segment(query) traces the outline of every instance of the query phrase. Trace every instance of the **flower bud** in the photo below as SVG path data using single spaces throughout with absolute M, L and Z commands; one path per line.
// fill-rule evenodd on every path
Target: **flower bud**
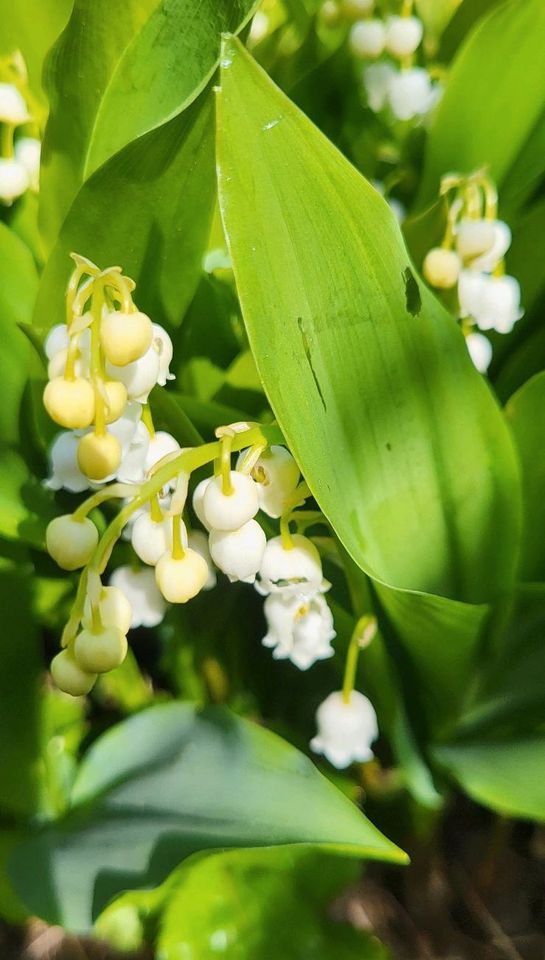
M 204 558 L 189 547 L 182 558 L 174 558 L 170 552 L 164 554 L 157 564 L 155 570 L 157 586 L 166 600 L 172 603 L 185 603 L 197 595 L 204 586 L 208 577 L 208 566 Z
M 94 523 L 87 517 L 81 520 L 76 520 L 72 514 L 66 514 L 52 520 L 48 525 L 46 531 L 46 546 L 50 555 L 63 570 L 76 570 L 86 565 L 98 543 L 98 532 Z
M 25 99 L 18 89 L 11 83 L 4 82 L 0 84 L 0 122 L 12 125 L 18 125 L 27 123 L 30 119 Z
M 161 558 L 172 547 L 172 522 L 166 519 L 156 522 L 148 512 L 141 514 L 134 522 L 131 538 L 132 546 L 136 554 L 146 565 L 155 566 Z M 186 541 L 185 528 L 183 526 L 182 537 L 182 542 Z
M 76 638 L 74 645 L 74 655 L 78 665 L 85 671 L 98 674 L 108 672 L 120 666 L 126 656 L 128 647 L 126 637 L 117 627 L 103 626 L 103 628 L 96 632 L 91 629 L 83 629 Z
M 349 44 L 352 51 L 355 56 L 363 58 L 376 58 L 380 56 L 384 50 L 386 35 L 385 27 L 382 21 L 377 19 L 371 20 L 362 20 L 355 23 L 350 30 L 349 39 Z
M 95 683 L 97 678 L 96 674 L 90 673 L 81 669 L 69 650 L 64 649 L 55 656 L 51 662 L 50 667 L 50 671 L 54 682 L 59 689 L 75 697 L 85 695 L 90 692 Z
M 292 546 L 286 549 L 281 536 L 270 539 L 267 544 L 259 572 L 259 582 L 256 587 L 260 593 L 265 594 L 277 592 L 310 596 L 318 592 L 323 592 L 324 587 L 320 555 L 313 543 L 303 535 L 296 534 L 290 537 Z
M 192 499 L 192 503 L 193 509 L 197 517 L 203 526 L 208 530 L 210 529 L 207 523 L 204 512 L 204 496 L 207 488 L 212 478 L 208 477 L 199 482 L 194 491 Z
M 217 583 L 217 576 L 212 561 L 209 548 L 209 539 L 201 530 L 194 530 L 188 533 L 188 543 L 189 547 L 203 557 L 208 567 L 208 576 L 202 590 L 209 590 L 214 588 Z
M 98 605 L 100 619 L 105 627 L 115 627 L 125 636 L 128 632 L 132 623 L 132 613 L 131 604 L 121 589 L 114 586 L 106 586 L 101 589 Z M 90 630 L 92 623 L 92 612 L 90 598 L 87 597 L 84 605 L 83 626 Z
M 329 695 L 319 707 L 316 715 L 318 734 L 313 739 L 310 744 L 312 750 L 325 756 L 334 767 L 344 769 L 353 762 L 365 762 L 373 758 L 371 744 L 378 738 L 378 730 L 376 714 L 371 702 L 363 694 L 352 690 L 348 703 L 344 702 L 343 695 L 340 691 Z
M 273 445 L 257 460 L 252 470 L 252 476 L 256 482 L 260 509 L 272 518 L 279 518 L 284 512 L 297 487 L 300 477 L 300 471 L 292 455 L 285 447 Z M 240 455 L 237 462 L 237 469 L 241 468 L 247 451 L 243 451 Z
M 123 366 L 118 366 L 106 361 L 106 373 L 108 377 L 122 382 L 125 386 L 130 400 L 136 400 L 141 403 L 147 402 L 149 394 L 158 381 L 160 373 L 160 357 L 153 343 L 143 356 L 136 360 Z
M 102 317 L 100 328 L 101 346 L 108 361 L 114 365 L 123 367 L 132 362 L 136 361 L 144 355 L 150 346 L 153 332 L 150 318 L 143 313 L 138 311 L 127 313 L 120 311 L 111 311 Z
M 34 192 L 38 192 L 39 188 L 39 181 L 41 146 L 40 140 L 30 137 L 22 137 L 17 140 L 14 147 L 14 153 L 16 160 L 25 168 L 28 178 L 29 186 Z
M 210 534 L 209 543 L 211 557 L 216 565 L 232 582 L 239 581 L 253 583 L 261 564 L 266 545 L 266 536 L 259 523 L 252 519 L 245 523 L 241 528 L 232 531 L 212 530 Z
M 68 429 L 86 429 L 93 421 L 95 413 L 95 398 L 93 389 L 89 381 L 77 377 L 72 380 L 68 380 L 63 377 L 57 377 L 47 383 L 44 392 L 43 399 L 44 405 L 50 417 L 58 424 Z
M 5 204 L 9 205 L 29 188 L 29 180 L 27 172 L 24 166 L 16 159 L 12 158 L 8 159 L 4 158 L 0 158 L 0 198 Z
M 214 477 L 209 482 L 204 493 L 203 502 L 203 513 L 207 526 L 212 529 L 223 530 L 237 530 L 258 513 L 259 505 L 257 486 L 251 477 L 235 471 L 230 471 L 230 479 L 233 490 L 231 494 L 223 494 L 223 480 L 221 476 Z
M 431 249 L 426 256 L 423 265 L 423 275 L 430 285 L 438 289 L 450 289 L 457 283 L 462 264 L 458 255 L 454 251 L 443 248 L 437 247 Z
M 120 465 L 122 450 L 118 439 L 111 433 L 98 434 L 94 432 L 90 432 L 81 438 L 78 449 L 78 464 L 83 473 L 92 480 L 99 482 L 116 473 Z
M 391 16 L 388 20 L 386 26 L 386 35 L 385 42 L 387 51 L 393 56 L 399 59 L 403 59 L 413 54 L 419 46 L 422 40 L 423 32 L 423 24 L 419 18 L 412 16 L 405 17 L 401 16 Z
M 132 611 L 131 627 L 154 627 L 163 621 L 166 610 L 166 605 L 163 597 L 157 588 L 154 571 L 148 568 L 135 570 L 128 566 L 120 566 L 113 573 L 110 579 L 111 585 L 119 589 L 128 598 Z
M 128 400 L 126 387 L 123 383 L 113 380 L 108 380 L 103 383 L 104 396 L 106 409 L 106 422 L 109 424 L 119 419 L 122 415 L 125 409 Z

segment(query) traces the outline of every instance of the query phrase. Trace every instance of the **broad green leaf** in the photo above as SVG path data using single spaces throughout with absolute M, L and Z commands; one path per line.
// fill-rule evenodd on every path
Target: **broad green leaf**
M 429 35 L 437 42 L 443 31 L 454 15 L 461 4 L 462 0 L 415 0 L 415 9 L 417 14 L 423 21 L 426 33 L 426 42 L 429 43 Z
M 465 694 L 467 676 L 483 633 L 486 603 L 511 587 L 519 535 L 520 499 L 515 452 L 503 418 L 482 378 L 475 372 L 456 324 L 414 275 L 394 216 L 379 195 L 256 67 L 235 40 L 226 40 L 218 108 L 218 150 L 220 202 L 250 344 L 273 411 L 317 501 L 350 555 L 375 581 L 382 601 L 422 684 L 422 705 L 437 734 Z
M 32 475 L 20 455 L 10 448 L 0 444 L 0 536 L 21 543 L 41 549 L 45 549 L 45 531 L 47 524 L 56 512 L 53 506 L 52 494 L 44 489 L 40 481 Z
M 2 265 L 2 281 L 0 285 L 0 329 L 2 340 L 2 348 L 0 352 L 0 381 L 2 385 L 2 402 L 0 406 L 0 439 L 5 442 L 16 443 L 19 437 L 18 423 L 20 403 L 28 374 L 30 345 L 18 325 L 30 322 L 38 284 L 37 272 L 32 255 L 23 242 L 4 223 L 0 222 L 0 261 Z
M 545 289 L 545 262 L 541 248 L 542 241 L 545 231 L 545 200 L 539 200 L 527 209 L 514 225 L 512 245 L 507 257 L 507 268 L 510 274 L 514 275 L 521 285 L 522 301 L 526 314 L 530 313 Z M 522 326 L 526 321 L 526 316 L 515 329 L 515 335 L 520 334 Z
M 44 330 L 63 318 L 64 291 L 72 268 L 69 252 L 76 251 L 104 267 L 118 263 L 140 285 L 135 294 L 137 304 L 159 321 L 165 317 L 178 323 L 194 292 L 201 270 L 201 257 L 206 244 L 214 200 L 213 189 L 214 167 L 212 107 L 210 95 L 204 94 L 183 114 L 126 147 L 87 181 L 74 202 L 49 260 L 41 282 L 36 309 L 36 321 Z
M 389 841 L 298 752 L 276 736 L 217 707 L 200 711 L 190 704 L 172 703 L 153 707 L 119 724 L 97 741 L 84 760 L 73 793 L 73 808 L 64 819 L 38 833 L 35 838 L 14 851 L 10 871 L 17 892 L 34 913 L 72 929 L 85 930 L 115 893 L 161 882 L 182 859 L 194 852 L 222 847 L 310 844 L 348 855 L 404 862 L 405 855 Z M 54 883 L 42 883 L 46 875 L 54 877 Z
M 439 63 L 449 63 L 462 43 L 467 39 L 469 33 L 480 20 L 494 7 L 500 5 L 505 0 L 463 0 L 457 7 L 442 36 L 438 57 Z M 423 0 L 432 7 L 435 0 Z
M 521 817 L 545 822 L 545 733 L 533 738 L 472 744 L 447 745 L 435 748 L 434 753 L 436 760 L 443 765 L 469 796 L 478 802 L 506 816 Z
M 506 408 L 506 414 L 510 422 L 517 447 L 522 469 L 523 497 L 523 508 L 524 514 L 520 576 L 523 581 L 545 581 L 545 452 L 543 441 L 545 430 L 545 373 L 539 373 L 526 382 L 509 401 Z
M 482 378 L 475 372 L 456 324 L 413 274 L 395 218 L 378 194 L 268 79 L 233 38 L 225 40 L 221 88 L 218 100 L 218 151 L 220 200 L 244 317 L 256 363 L 279 424 L 319 504 L 352 557 L 376 579 L 396 587 L 429 592 L 476 603 L 487 601 L 510 585 L 518 535 L 519 497 L 514 449 L 503 418 Z
M 437 195 L 441 175 L 453 170 L 467 173 L 485 164 L 501 189 L 544 110 L 545 104 L 545 74 L 541 67 L 541 56 L 545 40 L 545 7 L 541 0 L 510 0 L 491 12 L 469 35 L 453 63 L 444 94 L 429 132 L 420 201 L 423 206 Z
M 38 805 L 38 773 L 37 766 L 40 753 L 40 735 L 39 731 L 40 711 L 39 684 L 42 667 L 39 640 L 31 606 L 31 590 L 32 564 L 23 562 L 14 563 L 1 559 L 0 564 L 0 605 L 3 627 L 0 640 L 0 767 L 2 774 L 0 781 L 0 812 L 22 817 L 34 813 Z
M 51 248 L 67 212 L 80 187 L 98 167 L 131 142 L 172 119 L 187 107 L 205 87 L 217 64 L 221 31 L 226 29 L 237 32 L 250 16 L 255 0 L 204 0 L 124 0 L 121 7 L 106 0 L 76 0 L 68 26 L 56 45 L 48 62 L 47 81 L 51 110 L 44 143 L 44 168 L 42 180 L 41 223 L 47 245 Z
M 161 914 L 156 947 L 161 960 L 179 960 L 188 955 L 204 960 L 212 960 L 220 953 L 228 960 L 325 960 L 386 960 L 388 954 L 376 939 L 357 931 L 346 923 L 335 922 L 327 916 L 328 907 L 335 896 L 357 881 L 359 874 L 358 866 L 340 858 L 289 848 L 281 849 L 231 851 L 188 861 L 177 873 L 176 883 Z

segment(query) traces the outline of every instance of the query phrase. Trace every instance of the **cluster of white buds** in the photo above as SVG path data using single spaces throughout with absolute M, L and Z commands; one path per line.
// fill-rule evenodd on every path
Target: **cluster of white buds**
M 44 343 L 48 362 L 48 381 L 44 394 L 44 404 L 51 418 L 67 430 L 55 438 L 50 453 L 52 472 L 47 484 L 53 489 L 65 488 L 73 492 L 80 492 L 114 479 L 127 483 L 140 483 L 157 461 L 179 446 L 169 434 L 154 434 L 146 401 L 155 384 L 164 385 L 171 377 L 169 366 L 172 356 L 172 344 L 166 331 L 134 306 L 132 298 L 133 282 L 116 267 L 101 271 L 89 261 L 74 254 L 76 266 L 69 284 L 67 300 L 67 322 L 53 327 Z
M 288 659 L 301 670 L 333 655 L 334 621 L 324 595 L 331 585 L 324 579 L 319 551 L 304 530 L 325 520 L 319 511 L 300 510 L 310 492 L 291 453 L 282 444 L 279 428 L 237 423 L 216 429 L 216 443 L 183 449 L 170 434 L 155 431 L 146 402 L 149 389 L 167 379 L 168 364 L 161 368 L 161 350 L 166 342 L 168 362 L 173 351 L 165 333 L 135 308 L 130 295 L 135 285 L 116 268 L 101 271 L 88 261 L 75 255 L 76 268 L 67 292 L 68 324 L 54 328 L 46 343 L 51 375 L 43 401 L 54 419 L 70 430 L 58 439 L 76 460 L 64 472 L 74 493 L 91 484 L 96 491 L 71 514 L 57 517 L 47 527 L 46 540 L 50 555 L 65 571 L 81 571 L 77 596 L 62 638 L 62 650 L 52 659 L 51 674 L 58 687 L 75 696 L 88 694 L 99 675 L 120 667 L 128 651 L 127 634 L 132 627 L 159 625 L 169 604 L 184 604 L 216 584 L 216 568 L 232 580 L 252 584 L 265 599 L 264 611 L 268 629 L 263 641 L 277 659 Z M 377 733 L 369 718 L 375 714 L 365 698 L 353 691 L 355 670 L 354 639 L 350 646 L 342 695 L 332 694 L 318 712 L 319 734 L 311 746 L 339 767 L 371 757 L 370 745 Z M 146 358 L 154 350 L 154 377 L 137 397 L 116 373 Z M 106 587 L 101 579 L 116 541 L 125 535 L 142 566 L 118 566 Z M 206 530 L 188 530 L 185 508 L 192 472 L 212 462 L 215 471 L 193 488 L 193 511 Z M 116 498 L 124 505 L 100 537 L 89 515 L 93 509 Z M 268 539 L 258 514 L 279 522 L 279 534 Z
M 32 135 L 34 124 L 28 107 L 26 91 L 27 87 L 26 67 L 19 53 L 0 59 L 0 201 L 9 206 L 29 189 L 37 192 L 39 185 L 40 152 L 41 148 L 40 141 Z
M 452 173 L 442 179 L 441 194 L 450 197 L 446 230 L 442 245 L 429 250 L 423 264 L 423 274 L 430 285 L 440 290 L 450 290 L 456 287 L 459 309 L 468 348 L 475 366 L 485 374 L 492 358 L 492 346 L 487 337 L 473 329 L 475 325 L 479 331 L 495 331 L 501 334 L 509 333 L 523 312 L 520 305 L 520 287 L 516 279 L 505 274 L 504 258 L 511 242 L 511 232 L 508 225 L 497 218 L 497 192 L 490 178 L 480 170 L 466 178 Z
M 442 91 L 441 85 L 433 81 L 428 70 L 415 62 L 423 37 L 423 25 L 421 20 L 412 14 L 412 0 L 403 0 L 400 15 L 390 14 L 384 18 L 378 15 L 373 0 L 367 2 L 348 4 L 347 8 L 340 7 L 338 13 L 353 21 L 349 33 L 349 47 L 355 58 L 367 62 L 363 70 L 363 82 L 369 107 L 377 113 L 387 109 L 394 118 L 401 121 L 410 121 L 427 115 L 438 101 Z

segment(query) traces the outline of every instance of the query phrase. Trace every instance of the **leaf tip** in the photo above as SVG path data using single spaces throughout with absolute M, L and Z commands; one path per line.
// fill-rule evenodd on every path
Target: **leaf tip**
M 233 34 L 228 32 L 221 35 L 221 41 L 220 64 L 222 71 L 229 68 L 232 64 L 235 55 L 240 45 L 239 43 Z

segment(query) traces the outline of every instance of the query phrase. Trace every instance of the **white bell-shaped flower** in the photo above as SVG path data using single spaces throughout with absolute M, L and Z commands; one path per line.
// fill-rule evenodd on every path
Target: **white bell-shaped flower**
M 376 58 L 380 56 L 384 50 L 386 38 L 386 32 L 384 23 L 378 19 L 360 20 L 353 24 L 350 30 L 349 37 L 349 45 L 351 50 L 355 56 L 363 58 Z
M 71 431 L 65 431 L 56 436 L 49 451 L 49 455 L 51 472 L 49 477 L 45 482 L 45 486 L 53 490 L 65 489 L 74 493 L 79 493 L 91 488 L 90 480 L 82 472 L 78 464 L 77 455 L 80 438 L 77 434 Z
M 205 560 L 208 566 L 208 576 L 202 590 L 212 590 L 217 584 L 217 577 L 210 554 L 208 538 L 203 531 L 197 530 L 193 530 L 188 533 L 188 546 Z
M 419 18 L 412 16 L 392 16 L 387 19 L 385 34 L 385 45 L 388 52 L 393 56 L 400 59 L 410 56 L 416 51 L 422 41 L 423 33 L 423 24 Z
M 252 475 L 256 482 L 260 509 L 270 517 L 279 518 L 284 512 L 297 487 L 300 477 L 300 471 L 292 455 L 285 447 L 272 445 L 256 462 L 252 470 Z M 248 451 L 243 451 L 240 455 L 237 462 L 237 469 L 241 468 Z
M 25 168 L 16 158 L 0 158 L 0 198 L 6 205 L 10 205 L 28 189 L 29 185 L 29 178 Z
M 291 535 L 291 548 L 286 548 L 280 535 L 268 541 L 259 572 L 259 581 L 256 581 L 256 588 L 261 595 L 278 592 L 295 595 L 310 596 L 329 588 L 329 584 L 323 580 L 321 559 L 318 550 L 308 538 L 299 534 Z
M 139 515 L 132 526 L 131 543 L 136 554 L 146 565 L 155 566 L 163 555 L 172 548 L 172 521 L 165 518 L 158 522 L 153 519 L 150 513 L 144 512 Z M 183 535 L 183 542 L 187 543 L 187 537 Z M 182 532 L 185 534 L 185 527 Z
M 34 192 L 38 192 L 39 188 L 40 159 L 41 155 L 41 144 L 38 139 L 30 137 L 22 137 L 16 141 L 14 148 L 14 153 L 16 160 L 18 160 L 26 170 L 28 176 L 29 186 Z
M 317 661 L 331 657 L 335 653 L 331 644 L 336 635 L 333 625 L 332 613 L 323 596 L 317 593 L 314 597 L 286 596 L 280 592 L 268 596 L 265 601 L 264 608 L 268 631 L 262 642 L 264 646 L 271 648 L 275 659 L 288 659 L 301 670 L 306 670 Z
M 106 372 L 108 377 L 121 381 L 126 387 L 129 399 L 142 403 L 146 403 L 150 392 L 158 382 L 160 374 L 160 359 L 159 354 L 153 342 L 143 356 L 136 360 L 123 366 L 116 366 L 106 361 Z
M 254 583 L 256 575 L 261 565 L 266 545 L 266 537 L 264 531 L 257 521 L 251 519 L 238 529 L 227 531 L 213 529 L 210 534 L 209 543 L 210 554 L 217 567 L 226 574 L 231 582 L 239 581 Z
M 369 699 L 359 692 L 353 690 L 347 704 L 341 691 L 329 695 L 318 708 L 316 716 L 318 732 L 310 744 L 312 751 L 324 755 L 329 762 L 338 769 L 344 769 L 353 762 L 365 762 L 373 758 L 371 744 L 378 738 L 378 725 L 375 711 Z
M 152 327 L 154 344 L 159 356 L 159 372 L 157 382 L 160 386 L 165 386 L 167 381 L 175 379 L 175 375 L 170 372 L 170 365 L 173 355 L 173 346 L 171 338 L 163 327 L 153 322 Z
M 492 359 L 493 350 L 490 342 L 487 337 L 480 333 L 473 332 L 466 335 L 466 345 L 472 361 L 479 372 L 486 373 Z
M 371 110 L 375 112 L 379 112 L 384 109 L 388 101 L 388 96 L 391 82 L 397 72 L 391 64 L 386 62 L 380 62 L 366 67 L 363 72 L 363 79 L 368 103 Z
M 473 318 L 481 330 L 485 331 L 493 329 L 499 333 L 505 334 L 511 331 L 515 323 L 523 314 L 520 304 L 520 285 L 516 279 L 507 275 L 495 277 L 465 269 L 460 275 L 458 290 L 461 316 Z
M 229 495 L 223 492 L 223 478 L 219 476 L 212 478 L 205 488 L 202 504 L 202 511 L 207 525 L 210 529 L 223 530 L 237 530 L 256 515 L 259 508 L 259 503 L 257 485 L 251 477 L 236 471 L 230 470 L 230 479 L 232 491 Z
M 161 460 L 165 457 L 180 451 L 180 446 L 177 440 L 169 433 L 165 431 L 157 431 L 150 440 L 146 456 L 145 465 L 145 472 L 147 473 Z
M 26 102 L 23 96 L 17 88 L 11 83 L 2 82 L 0 85 L 0 122 L 12 125 L 18 125 L 27 123 L 31 119 L 28 111 Z
M 429 112 L 436 101 L 436 93 L 429 74 L 425 68 L 416 67 L 396 72 L 391 78 L 388 89 L 388 100 L 394 116 L 401 121 L 407 121 Z
M 504 221 L 494 220 L 463 218 L 458 225 L 456 231 L 456 244 L 457 252 L 464 262 L 474 270 L 482 272 L 492 272 L 505 255 L 511 244 L 511 232 L 509 227 Z
M 131 605 L 132 613 L 131 627 L 154 627 L 161 623 L 166 613 L 167 605 L 156 584 L 153 568 L 146 567 L 136 570 L 128 566 L 120 566 L 113 573 L 110 579 L 110 584 L 123 592 Z
M 141 420 L 141 405 L 135 402 L 129 402 L 126 407 L 123 416 L 111 424 L 108 429 L 116 436 L 121 445 L 122 455 L 121 462 L 116 474 L 116 480 L 125 483 L 142 483 L 145 478 L 145 463 L 150 440 L 149 432 Z

